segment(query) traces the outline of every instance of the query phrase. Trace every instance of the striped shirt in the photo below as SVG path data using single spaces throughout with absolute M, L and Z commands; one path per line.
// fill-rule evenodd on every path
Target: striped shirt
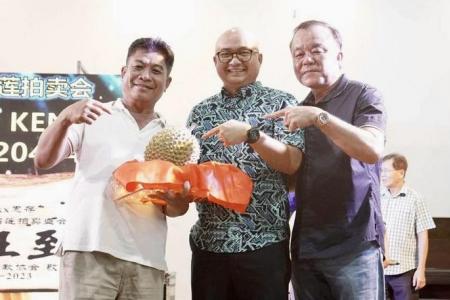
M 399 265 L 388 266 L 385 270 L 385 275 L 394 275 L 401 274 L 418 267 L 418 253 L 417 234 L 429 229 L 435 228 L 434 222 L 426 207 L 424 200 L 417 192 L 410 188 L 405 184 L 397 195 L 391 195 L 387 189 L 382 190 L 381 197 L 381 205 L 383 218 L 386 225 L 387 237 L 387 249 L 389 258 L 399 262 Z

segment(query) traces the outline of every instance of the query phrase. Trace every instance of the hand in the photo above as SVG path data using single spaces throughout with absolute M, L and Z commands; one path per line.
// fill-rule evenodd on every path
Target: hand
M 202 137 L 204 139 L 214 136 L 218 136 L 218 139 L 226 146 L 234 145 L 242 143 L 247 140 L 247 132 L 251 127 L 251 125 L 247 123 L 235 120 L 230 120 L 218 126 L 217 126 L 205 133 Z
M 397 261 L 386 258 L 385 258 L 383 262 L 383 267 L 386 268 L 389 266 L 399 265 L 399 262 Z
M 189 204 L 192 200 L 189 194 L 190 188 L 190 182 L 186 181 L 183 186 L 183 190 L 180 192 L 169 191 L 165 192 L 158 192 L 152 193 L 151 197 L 154 198 L 161 199 L 163 203 L 154 201 L 153 200 L 154 204 L 165 205 L 165 211 L 166 215 L 172 217 L 182 215 L 188 210 Z
M 284 124 L 291 132 L 296 130 L 314 125 L 318 115 L 322 111 L 320 108 L 309 106 L 296 106 L 294 107 L 288 107 L 270 114 L 265 115 L 264 118 L 273 119 L 284 118 Z
M 103 113 L 111 114 L 111 110 L 103 103 L 99 101 L 92 99 L 84 99 L 77 102 L 65 108 L 61 113 L 62 117 L 70 124 L 78 124 L 82 123 L 91 124 L 97 120 Z
M 414 274 L 412 283 L 415 288 L 416 291 L 422 288 L 426 285 L 425 271 L 422 269 L 417 269 Z

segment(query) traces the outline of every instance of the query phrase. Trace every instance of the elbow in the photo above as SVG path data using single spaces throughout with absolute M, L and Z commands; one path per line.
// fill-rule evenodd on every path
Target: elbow
M 53 167 L 54 163 L 53 163 L 43 155 L 37 151 L 36 155 L 34 158 L 34 165 L 36 169 L 48 169 L 52 167 Z
M 383 149 L 379 147 L 375 147 L 377 148 L 371 148 L 367 150 L 364 156 L 361 160 L 366 163 L 370 164 L 374 164 L 381 160 L 383 156 Z

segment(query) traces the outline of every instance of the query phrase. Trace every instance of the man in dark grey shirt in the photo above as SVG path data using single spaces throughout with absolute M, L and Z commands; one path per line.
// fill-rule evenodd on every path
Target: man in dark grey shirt
M 384 299 L 384 286 L 381 248 L 383 244 L 384 227 L 381 216 L 379 188 L 380 174 L 380 160 L 384 146 L 384 133 L 386 117 L 381 97 L 377 90 L 363 83 L 350 80 L 342 72 L 342 44 L 339 32 L 328 24 L 320 21 L 307 21 L 296 27 L 291 45 L 295 73 L 300 83 L 310 88 L 311 92 L 299 107 L 284 109 L 267 117 L 283 117 L 286 126 L 291 130 L 305 127 L 305 154 L 297 178 L 296 188 L 297 210 L 292 240 L 293 284 L 298 299 Z

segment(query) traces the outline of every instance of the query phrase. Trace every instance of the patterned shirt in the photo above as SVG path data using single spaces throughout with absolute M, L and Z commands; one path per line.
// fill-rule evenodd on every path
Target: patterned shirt
M 213 128 L 231 119 L 245 122 L 257 127 L 266 134 L 284 143 L 289 144 L 304 150 L 303 130 L 289 132 L 281 120 L 267 120 L 262 116 L 286 107 L 298 105 L 295 98 L 291 95 L 281 91 L 262 86 L 258 81 L 240 89 L 236 96 L 230 96 L 224 89 L 219 93 L 201 102 L 193 108 L 187 122 L 187 127 L 192 129 L 192 133 L 198 138 L 201 150 L 200 162 L 213 161 L 232 164 L 236 166 L 252 178 L 254 185 L 250 203 L 245 213 L 241 214 L 214 204 L 203 202 L 197 203 L 199 219 L 191 230 L 191 238 L 195 245 L 202 250 L 220 253 L 235 253 L 255 250 L 271 244 L 285 240 L 289 238 L 289 218 L 288 191 L 284 176 L 267 165 L 260 157 L 248 144 L 244 143 L 226 147 L 215 136 L 207 139 L 200 139 L 203 134 Z
M 386 224 L 388 258 L 399 262 L 399 265 L 388 266 L 385 270 L 385 275 L 392 275 L 401 274 L 410 270 L 415 269 L 418 265 L 418 255 L 417 234 L 423 231 L 430 229 L 435 228 L 435 224 L 426 207 L 423 198 L 415 191 L 410 188 L 405 184 L 397 195 L 391 195 L 387 189 L 382 190 L 381 204 L 383 218 Z

